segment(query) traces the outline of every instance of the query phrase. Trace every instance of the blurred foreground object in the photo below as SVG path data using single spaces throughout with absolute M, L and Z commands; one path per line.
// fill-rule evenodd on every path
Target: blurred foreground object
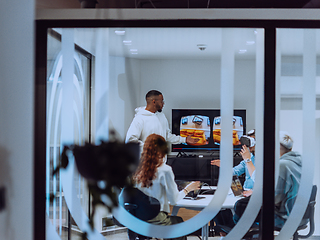
M 126 144 L 116 141 L 101 141 L 101 145 L 95 145 L 90 143 L 86 143 L 83 146 L 75 145 L 64 146 L 61 156 L 59 166 L 54 170 L 53 175 L 57 174 L 61 168 L 67 168 L 69 161 L 74 158 L 79 174 L 86 179 L 89 191 L 92 196 L 92 212 L 90 218 L 90 224 L 92 228 L 94 226 L 93 222 L 96 206 L 99 204 L 106 207 L 111 212 L 114 207 L 118 206 L 118 196 L 121 188 L 132 185 L 129 176 L 135 171 L 139 164 L 140 150 L 139 144 L 131 142 Z

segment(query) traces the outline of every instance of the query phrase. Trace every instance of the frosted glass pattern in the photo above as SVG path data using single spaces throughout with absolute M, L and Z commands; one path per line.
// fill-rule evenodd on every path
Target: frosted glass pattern
M 88 75 L 90 72 L 90 60 L 78 52 L 74 50 L 74 44 L 73 40 L 69 43 L 72 47 L 73 51 L 69 53 L 70 61 L 66 60 L 63 53 L 61 41 L 61 36 L 57 31 L 49 30 L 48 39 L 47 68 L 47 142 L 46 155 L 47 153 L 46 164 L 46 186 L 47 192 L 46 211 L 49 221 L 47 225 L 51 230 L 56 228 L 58 236 L 63 239 L 67 236 L 65 233 L 69 223 L 74 227 L 77 227 L 71 218 L 68 217 L 68 208 L 65 200 L 60 173 L 52 177 L 52 172 L 59 163 L 61 147 L 64 142 L 62 137 L 70 131 L 73 138 L 74 143 L 82 144 L 89 139 L 89 127 L 88 123 L 89 115 L 89 93 L 90 79 Z M 85 181 L 75 172 L 73 179 L 77 198 L 78 198 L 83 209 L 88 212 L 89 202 L 88 204 L 89 196 Z M 63 126 L 62 122 L 67 122 L 62 119 L 62 115 L 63 108 L 67 106 L 68 101 L 63 93 L 68 94 L 67 97 L 71 97 L 71 111 L 67 110 L 70 119 L 74 119 L 71 127 L 66 130 L 62 130 Z M 69 75 L 71 80 L 71 90 L 68 91 L 64 86 L 63 81 L 63 75 Z M 67 72 L 63 74 L 63 68 L 66 68 L 63 64 L 63 58 L 70 63 L 67 67 Z M 49 201 L 51 195 L 55 196 L 52 203 Z

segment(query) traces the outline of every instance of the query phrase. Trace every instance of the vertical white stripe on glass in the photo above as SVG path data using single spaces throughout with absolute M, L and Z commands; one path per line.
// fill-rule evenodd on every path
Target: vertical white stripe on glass
M 246 233 L 251 226 L 259 212 L 262 201 L 262 189 L 263 149 L 263 127 L 264 105 L 264 33 L 263 29 L 257 29 L 256 34 L 256 62 L 255 101 L 255 124 L 257 145 L 256 146 L 256 159 L 255 163 L 256 169 L 256 175 L 254 189 L 251 199 L 245 211 L 240 220 L 229 234 L 227 235 L 228 239 L 239 239 L 246 234 Z
M 109 132 L 109 117 L 108 113 L 109 103 L 109 64 L 109 32 L 107 28 L 102 29 L 97 29 L 96 47 L 96 52 L 95 75 L 95 112 L 96 114 L 94 118 L 95 120 L 95 129 L 93 132 L 95 140 L 98 144 L 100 140 L 107 140 Z
M 229 189 L 231 185 L 232 176 L 233 158 L 233 144 L 232 140 L 233 134 L 233 122 L 234 100 L 234 78 L 235 58 L 234 54 L 235 48 L 234 44 L 235 38 L 235 29 L 224 28 L 222 31 L 221 70 L 221 88 L 220 97 L 221 107 L 220 111 L 221 115 L 221 134 L 220 157 L 221 162 L 220 167 L 220 171 L 218 184 L 218 188 L 222 188 Z M 232 232 L 225 239 L 233 239 Z M 222 181 L 221 176 L 228 177 L 227 180 Z
M 278 178 L 279 172 L 279 161 L 280 151 L 279 138 L 278 134 L 281 129 L 280 128 L 280 122 L 281 102 L 281 55 L 282 53 L 281 48 L 282 50 L 281 41 L 281 36 L 282 31 L 278 29 L 276 31 L 276 112 L 275 137 L 275 186 L 276 186 Z

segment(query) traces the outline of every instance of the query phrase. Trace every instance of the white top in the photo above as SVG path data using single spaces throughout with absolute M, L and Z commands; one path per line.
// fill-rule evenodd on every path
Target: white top
M 174 144 L 182 143 L 186 143 L 186 138 L 171 133 L 167 119 L 163 112 L 159 112 L 153 113 L 145 109 L 145 107 L 140 107 L 135 109 L 136 114 L 127 132 L 126 138 L 125 142 L 139 142 L 142 151 L 143 145 L 146 139 L 149 135 L 154 133 L 162 136 L 167 141 Z
M 169 214 L 170 210 L 169 205 L 176 205 L 178 201 L 184 198 L 185 194 L 183 190 L 179 192 L 177 185 L 174 180 L 174 175 L 171 167 L 164 163 L 157 169 L 156 177 L 153 181 L 153 185 L 148 188 L 142 188 L 140 183 L 136 187 L 140 190 L 147 195 L 155 198 L 159 201 L 161 206 L 160 211 L 168 212 Z

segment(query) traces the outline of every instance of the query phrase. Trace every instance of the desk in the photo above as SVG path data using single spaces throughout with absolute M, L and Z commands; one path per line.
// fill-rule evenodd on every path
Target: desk
M 213 197 L 213 195 L 199 195 L 200 199 L 195 200 L 189 199 L 183 199 L 181 200 L 174 206 L 173 207 L 171 215 L 177 215 L 180 208 L 184 208 L 192 210 L 196 210 L 198 211 L 204 209 L 211 201 Z M 230 190 L 222 206 L 222 209 L 233 209 L 235 202 L 242 198 L 243 197 L 238 197 L 234 196 L 231 190 Z M 208 240 L 209 232 L 209 227 L 207 223 L 206 225 L 202 227 L 202 239 L 204 240 Z

